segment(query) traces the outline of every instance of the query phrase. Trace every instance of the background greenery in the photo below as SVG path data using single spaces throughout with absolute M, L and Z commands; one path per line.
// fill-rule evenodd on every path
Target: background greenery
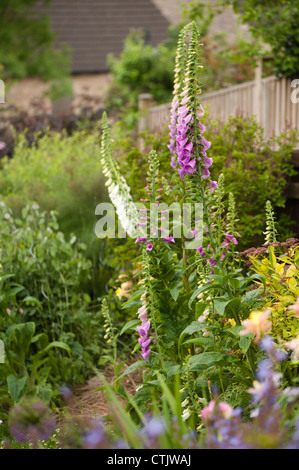
M 71 94 L 70 81 L 68 80 L 70 73 L 70 52 L 68 46 L 60 44 L 59 48 L 54 46 L 55 36 L 51 29 L 49 18 L 46 14 L 37 13 L 34 9 L 37 3 L 44 5 L 50 4 L 48 0 L 43 0 L 41 3 L 36 0 L 2 0 L 0 7 L 0 71 L 1 77 L 7 85 L 12 81 L 21 79 L 30 76 L 36 76 L 53 83 L 53 98 Z

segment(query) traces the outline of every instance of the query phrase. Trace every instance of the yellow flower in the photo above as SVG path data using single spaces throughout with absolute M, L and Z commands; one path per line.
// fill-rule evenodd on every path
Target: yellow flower
M 248 319 L 242 321 L 242 325 L 245 329 L 239 332 L 240 335 L 245 335 L 249 333 L 256 335 L 254 342 L 257 343 L 261 338 L 261 334 L 267 332 L 271 329 L 272 323 L 268 319 L 271 314 L 271 309 L 267 309 L 263 311 L 252 311 Z
M 122 283 L 121 286 L 116 289 L 116 294 L 120 300 L 122 297 L 126 297 L 129 298 L 130 296 L 130 291 L 132 287 L 132 282 L 130 281 L 129 281 Z

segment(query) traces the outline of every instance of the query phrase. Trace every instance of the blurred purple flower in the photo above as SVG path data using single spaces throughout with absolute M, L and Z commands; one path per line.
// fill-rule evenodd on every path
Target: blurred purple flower
M 11 409 L 9 417 L 9 425 L 10 431 L 16 441 L 20 443 L 28 441 L 35 442 L 41 440 L 48 440 L 55 429 L 56 421 L 54 416 L 50 412 L 46 404 L 40 401 L 35 401 L 27 400 L 21 405 L 15 406 Z

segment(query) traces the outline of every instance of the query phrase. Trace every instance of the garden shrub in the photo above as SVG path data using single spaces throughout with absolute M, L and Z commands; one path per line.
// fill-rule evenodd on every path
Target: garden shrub
M 115 58 L 111 54 L 108 58 L 108 64 L 113 77 L 113 82 L 107 100 L 107 105 L 119 108 L 126 104 L 131 103 L 136 110 L 137 102 L 137 98 L 140 93 L 151 93 L 157 102 L 166 102 L 171 98 L 173 77 L 173 63 L 175 50 L 171 50 L 163 43 L 154 47 L 146 43 L 144 35 L 141 31 L 136 30 L 131 32 L 127 37 L 124 43 L 124 47 L 119 58 Z
M 244 250 L 252 246 L 258 246 L 262 244 L 265 219 L 265 201 L 270 200 L 277 214 L 277 228 L 282 240 L 294 236 L 293 221 L 284 210 L 286 205 L 286 187 L 291 177 L 297 174 L 292 162 L 292 153 L 298 139 L 298 133 L 294 131 L 287 131 L 276 138 L 269 140 L 264 139 L 262 128 L 253 117 L 235 116 L 230 116 L 226 123 L 210 119 L 208 115 L 204 117 L 207 139 L 212 142 L 209 153 L 213 159 L 213 165 L 210 172 L 215 179 L 222 172 L 225 180 L 225 205 L 228 201 L 228 196 L 231 191 L 238 202 L 237 212 L 239 232 L 243 234 L 239 241 L 240 249 Z M 144 141 L 143 153 L 135 143 L 139 138 L 135 134 L 123 136 L 116 126 L 113 130 L 113 151 L 117 156 L 120 166 L 133 193 L 135 198 L 139 200 L 146 182 L 146 176 L 141 168 L 147 164 L 145 153 L 153 149 L 159 153 L 160 169 L 163 179 L 167 184 L 171 184 L 173 180 L 173 173 L 169 164 L 168 137 L 165 129 L 156 135 L 142 134 Z
M 280 78 L 285 77 L 296 79 L 299 71 L 298 64 L 298 32 L 299 4 L 298 0 L 293 0 L 290 2 L 283 0 L 270 1 L 250 0 L 223 0 L 222 3 L 232 5 L 235 12 L 239 14 L 240 20 L 244 23 L 248 25 L 251 33 L 260 43 L 265 44 L 262 48 L 262 54 L 267 56 L 271 55 L 274 73 Z M 253 49 L 253 53 L 261 52 Z
M 66 383 L 80 382 L 86 380 L 99 358 L 101 350 L 101 336 L 99 336 L 99 319 L 101 315 L 99 305 L 90 298 L 85 289 L 91 273 L 91 261 L 86 258 L 86 246 L 73 236 L 68 242 L 59 228 L 54 212 L 41 212 L 36 204 L 23 208 L 20 217 L 15 217 L 2 201 L 0 208 L 1 268 L 3 275 L 2 279 L 16 284 L 4 286 L 6 294 L 1 296 L 1 338 L 5 344 L 8 360 L 5 365 L 6 369 L 2 368 L 2 381 L 9 375 L 13 374 L 15 378 L 22 382 L 21 392 L 25 392 L 25 384 L 28 389 L 28 393 L 32 393 L 32 386 L 36 387 L 40 397 L 47 392 L 48 399 L 52 389 L 57 395 L 57 387 Z M 30 373 L 34 374 L 33 378 L 25 379 Z M 35 370 L 42 365 L 42 372 Z M 41 354 L 45 348 L 45 357 Z M 14 394 L 15 399 L 21 398 Z
M 296 173 L 292 163 L 292 153 L 298 138 L 298 133 L 294 131 L 286 132 L 275 138 L 265 141 L 262 128 L 253 118 L 231 117 L 225 125 L 217 121 L 209 122 L 209 138 L 212 142 L 210 153 L 214 163 L 212 173 L 215 177 L 221 171 L 224 175 L 227 193 L 232 192 L 238 202 L 239 229 L 242 234 L 240 244 L 243 248 L 252 245 L 260 245 L 263 240 L 261 234 L 263 230 L 264 219 L 264 207 L 268 199 L 276 209 L 284 208 L 286 203 L 285 189 L 290 177 Z M 282 239 L 292 236 L 292 222 L 285 214 L 281 215 L 281 225 L 278 219 L 278 230 Z
M 265 285 L 264 304 L 264 308 L 271 308 L 271 319 L 272 323 L 271 334 L 276 341 L 281 342 L 291 341 L 296 335 L 299 328 L 299 323 L 298 319 L 290 307 L 295 304 L 299 294 L 299 250 L 298 241 L 290 239 L 283 243 L 273 242 L 269 246 L 248 250 L 244 253 L 250 260 L 250 265 L 252 269 L 262 277 L 261 286 Z
M 55 210 L 60 228 L 67 237 L 72 233 L 87 246 L 86 256 L 93 260 L 93 277 L 90 282 L 89 293 L 94 296 L 100 295 L 108 275 L 98 263 L 98 257 L 103 245 L 95 236 L 93 230 L 95 219 L 95 206 L 107 198 L 106 190 L 100 168 L 95 163 L 95 157 L 98 152 L 98 131 L 91 132 L 82 130 L 69 135 L 64 132 L 49 132 L 39 138 L 34 145 L 30 145 L 27 141 L 25 132 L 18 136 L 13 158 L 9 159 L 6 157 L 1 160 L 0 183 L 0 193 L 7 206 L 12 209 L 15 216 L 19 216 L 23 208 L 28 204 L 37 203 L 42 211 Z
M 0 135 L 0 158 L 7 156 L 11 159 L 19 135 L 24 134 L 30 146 L 36 143 L 39 138 L 44 135 L 49 133 L 49 131 L 57 132 L 63 135 L 71 135 L 74 131 L 83 129 L 92 131 L 102 113 L 98 99 L 83 94 L 80 98 L 77 96 L 76 101 L 80 112 L 71 111 L 61 114 L 53 114 L 39 101 L 30 103 L 30 112 L 12 105 L 2 105 L 0 109 L 1 122 Z
M 271 330 L 270 309 L 265 308 L 264 290 L 255 281 L 261 281 L 261 274 L 245 269 L 239 255 L 241 241 L 247 226 L 241 226 L 240 219 L 246 207 L 244 195 L 239 216 L 239 202 L 242 191 L 238 191 L 240 181 L 255 181 L 255 210 L 261 205 L 263 222 L 259 219 L 253 223 L 260 223 L 259 232 L 265 232 L 267 243 L 274 241 L 277 235 L 269 205 L 265 216 L 265 201 L 268 200 L 269 192 L 260 195 L 263 184 L 270 182 L 272 186 L 278 180 L 276 188 L 281 200 L 275 199 L 276 206 L 284 198 L 281 197 L 285 181 L 281 175 L 290 171 L 288 166 L 294 136 L 289 139 L 285 135 L 275 140 L 285 153 L 281 160 L 279 151 L 273 151 L 270 144 L 263 144 L 262 129 L 252 119 L 231 118 L 229 125 L 224 127 L 219 144 L 215 130 L 216 150 L 213 156 L 211 142 L 203 135 L 206 129 L 201 120 L 204 112 L 200 103 L 198 68 L 200 63 L 200 44 L 196 26 L 193 23 L 181 31 L 175 68 L 174 98 L 171 107 L 168 165 L 173 168 L 166 173 L 159 173 L 162 165 L 157 150 L 149 151 L 146 176 L 146 186 L 140 201 L 145 204 L 140 212 L 139 227 L 134 245 L 139 246 L 138 258 L 142 268 L 131 285 L 131 296 L 122 303 L 130 315 L 120 334 L 131 332 L 137 343 L 133 351 L 136 354 L 136 362 L 116 377 L 115 389 L 125 398 L 124 391 L 120 383 L 127 375 L 140 368 L 143 370 L 143 382 L 133 399 L 129 401 L 127 409 L 135 419 L 139 419 L 136 407 L 140 407 L 142 414 L 152 409 L 152 397 L 166 392 L 159 380 L 160 376 L 173 391 L 177 373 L 181 381 L 180 394 L 183 421 L 188 421 L 193 430 L 200 422 L 202 407 L 212 399 L 212 385 L 218 389 L 222 401 L 223 399 L 233 407 L 241 406 L 249 410 L 250 394 L 246 393 L 257 372 L 259 361 L 265 357 L 256 345 Z M 131 208 L 132 203 L 131 189 L 120 172 L 121 166 L 116 166 L 112 158 L 112 146 L 109 139 L 109 128 L 104 114 L 101 154 L 107 180 L 108 194 L 120 215 L 119 223 L 128 228 L 135 224 L 136 212 Z M 171 228 L 157 222 L 153 229 L 152 211 L 154 206 L 158 212 L 158 220 L 162 222 L 169 212 L 160 205 L 174 201 L 182 208 L 185 203 L 202 203 L 203 215 L 197 219 L 203 224 L 191 232 L 195 249 L 188 250 L 184 242 L 189 238 L 185 231 L 183 236 L 175 235 L 174 229 L 178 227 L 186 229 L 186 221 L 174 216 Z M 231 174 L 216 160 L 221 142 L 230 164 L 235 155 L 236 164 Z M 293 385 L 293 378 L 287 373 L 283 377 L 283 386 Z M 243 132 L 242 147 L 240 142 L 234 147 L 238 134 Z M 238 178 L 235 194 L 233 192 L 232 175 Z M 214 169 L 224 170 L 215 180 Z M 120 212 L 126 200 L 130 210 Z M 242 158 L 245 152 L 246 166 L 243 168 Z M 262 171 L 261 181 L 257 180 L 257 174 Z M 195 208 L 189 210 L 196 217 Z

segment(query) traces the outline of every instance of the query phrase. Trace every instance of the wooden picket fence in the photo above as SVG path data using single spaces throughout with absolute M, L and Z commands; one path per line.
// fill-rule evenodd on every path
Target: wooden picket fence
M 299 129 L 299 102 L 297 103 L 291 99 L 294 88 L 291 80 L 284 78 L 280 80 L 272 76 L 262 79 L 261 74 L 256 76 L 255 80 L 223 89 L 213 92 L 200 95 L 200 101 L 204 108 L 209 110 L 209 116 L 224 122 L 232 115 L 254 116 L 264 130 L 264 139 L 269 139 L 279 135 L 289 129 Z M 171 103 L 169 103 L 154 107 L 151 95 L 140 95 L 139 100 L 139 105 L 141 113 L 139 124 L 139 130 L 147 129 L 152 132 L 158 132 L 169 124 Z M 299 199 L 299 182 L 296 181 L 289 184 L 287 192 L 290 199 Z M 295 150 L 293 159 L 295 167 L 299 168 L 299 141 Z
M 291 97 L 293 89 L 291 85 L 291 80 L 284 78 L 279 80 L 272 76 L 262 79 L 259 83 L 255 81 L 248 82 L 201 95 L 200 100 L 204 108 L 208 108 L 210 118 L 216 118 L 225 122 L 230 115 L 234 115 L 241 114 L 245 116 L 255 116 L 257 120 L 264 129 L 266 139 L 279 135 L 288 128 L 299 129 L 299 103 L 291 102 Z M 140 126 L 148 129 L 154 133 L 169 123 L 170 102 L 159 106 L 152 106 L 151 95 L 141 95 L 140 102 L 140 107 L 148 110 L 147 116 L 142 116 Z

